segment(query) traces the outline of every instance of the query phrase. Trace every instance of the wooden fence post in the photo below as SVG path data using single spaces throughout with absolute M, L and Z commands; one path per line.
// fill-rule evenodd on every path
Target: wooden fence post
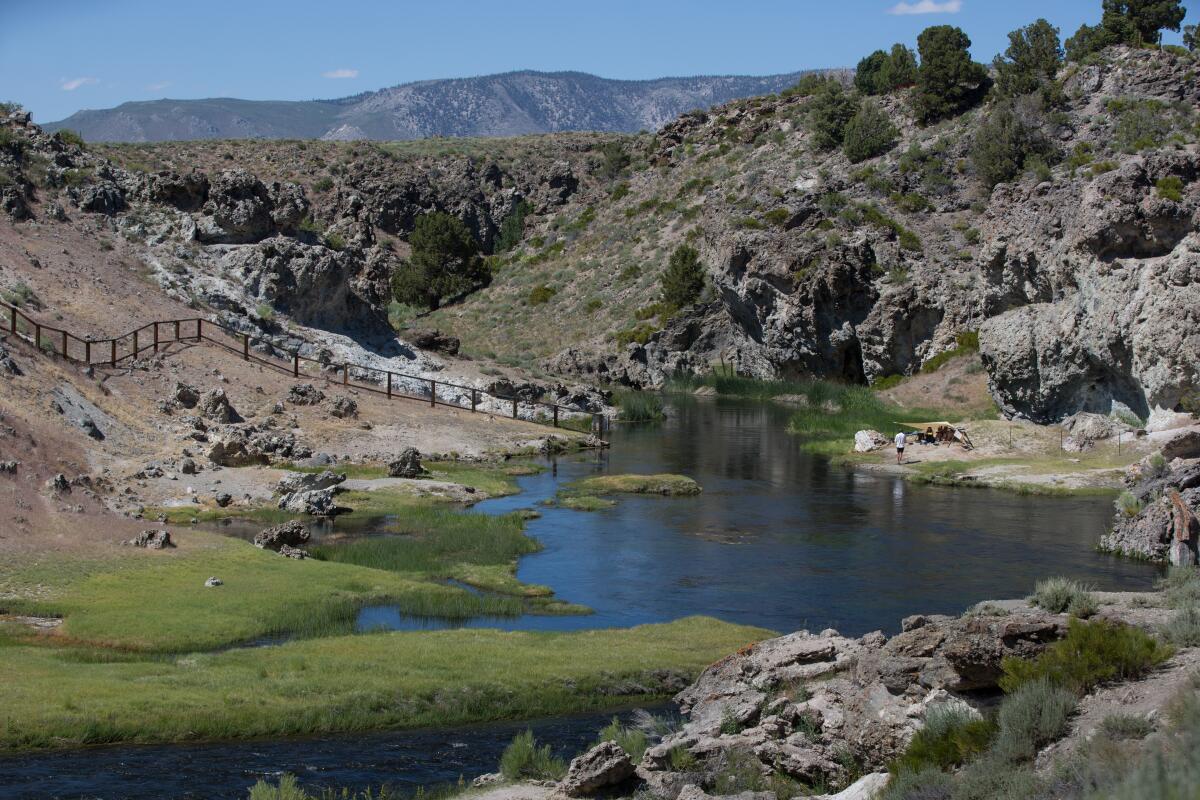
M 35 323 L 35 331 L 34 340 L 35 348 L 40 350 L 41 346 L 41 327 L 39 323 Z
M 294 353 L 293 362 L 293 376 L 298 378 L 299 374 L 299 359 L 300 359 L 298 351 Z
M 179 320 L 174 320 L 174 338 L 177 343 L 181 339 L 180 322 Z
M 197 318 L 196 323 L 196 340 L 198 343 L 202 341 L 203 338 L 202 333 L 202 324 L 203 320 L 201 318 Z
M 68 359 L 68 334 L 64 329 L 61 336 L 62 353 L 65 361 Z
M 159 325 L 157 320 L 153 324 L 153 351 L 157 354 L 159 350 Z
M 348 386 L 348 363 L 344 363 L 342 372 L 343 382 L 343 386 Z
M 478 390 L 473 388 L 472 387 L 471 394 L 471 410 L 473 413 L 477 411 L 478 399 Z
M 136 360 L 139 350 L 139 330 L 135 329 L 133 333 L 133 358 Z
M 115 368 L 117 363 L 117 347 L 116 338 L 110 340 L 111 350 L 111 358 L 110 362 L 111 366 Z
M 249 334 L 243 334 L 243 359 L 247 361 L 249 360 Z
M 436 390 L 437 382 L 431 379 L 430 384 L 431 388 L 430 405 L 433 408 L 436 404 Z
M 555 428 L 559 427 L 559 408 L 556 404 L 553 407 L 553 425 Z
M 518 419 L 518 400 L 515 396 L 512 400 L 512 419 Z
M 386 393 L 389 400 L 392 396 L 392 374 L 389 370 L 386 374 Z
M 91 345 L 92 343 L 90 339 L 84 341 L 85 347 L 85 361 L 89 366 L 91 362 Z

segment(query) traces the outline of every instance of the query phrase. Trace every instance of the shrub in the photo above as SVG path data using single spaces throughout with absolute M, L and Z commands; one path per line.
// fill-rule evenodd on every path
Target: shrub
M 1156 183 L 1156 189 L 1159 197 L 1174 202 L 1181 202 L 1183 199 L 1182 191 L 1183 187 L 1183 181 L 1177 176 L 1167 176 L 1159 179 Z
M 68 129 L 61 129 L 54 134 L 54 138 L 66 145 L 71 146 L 78 147 L 82 149 L 85 148 L 85 142 L 82 136 L 78 132 Z
M 664 404 L 661 397 L 654 393 L 628 390 L 619 392 L 614 397 L 614 401 L 619 410 L 619 418 L 625 421 L 656 421 L 665 418 Z
M 780 226 L 784 225 L 790 217 L 788 209 L 781 207 L 772 209 L 764 214 L 764 220 L 771 225 Z
M 444 299 L 468 292 L 485 280 L 487 275 L 477 244 L 465 224 L 457 218 L 441 212 L 433 212 L 417 218 L 413 232 L 410 237 L 411 255 L 393 274 L 392 286 L 395 299 L 402 303 L 436 310 Z
M 619 201 L 625 197 L 630 193 L 631 188 L 628 182 L 622 182 L 614 188 L 611 194 L 611 199 L 615 202 Z
M 1100 726 L 1100 731 L 1111 739 L 1141 739 L 1153 732 L 1153 724 L 1146 718 L 1140 715 L 1119 713 L 1106 716 Z
M 1200 646 L 1200 608 L 1189 606 L 1181 609 L 1169 620 L 1160 627 L 1159 632 L 1164 639 L 1174 645 L 1182 647 L 1191 647 Z
M 918 73 L 916 90 L 913 97 L 914 111 L 919 122 L 927 124 L 962 112 L 979 100 L 988 89 L 988 74 L 986 68 L 972 61 L 969 51 L 971 41 L 961 29 L 947 25 L 927 27 L 917 38 L 921 64 Z
M 1038 104 L 1029 97 L 997 104 L 976 128 L 971 146 L 970 157 L 976 173 L 985 186 L 990 189 L 999 183 L 1010 180 L 1020 174 L 1030 160 L 1036 157 L 1045 161 L 1053 157 L 1054 147 L 1042 131 L 1043 122 Z
M 859 103 L 857 96 L 846 91 L 840 82 L 833 79 L 825 82 L 820 91 L 815 94 L 807 109 L 807 122 L 814 146 L 820 150 L 831 150 L 840 146 L 843 142 L 845 127 L 858 111 Z
M 676 772 L 687 772 L 695 769 L 699 763 L 697 758 L 685 747 L 681 745 L 677 745 L 672 747 L 668 754 L 668 761 L 672 770 Z
M 1093 615 L 1097 609 L 1095 599 L 1086 587 L 1073 580 L 1063 577 L 1056 577 L 1037 582 L 1032 601 L 1037 606 L 1051 613 L 1061 613 L 1068 612 L 1082 618 Z
M 995 731 L 994 723 L 977 716 L 965 706 L 957 704 L 949 704 L 935 707 L 928 712 L 924 727 L 917 731 L 902 755 L 889 765 L 889 771 L 895 774 L 918 773 L 928 767 L 944 770 L 961 764 L 985 750 Z
M 509 251 L 519 244 L 524 234 L 526 217 L 532 210 L 531 206 L 525 201 L 520 201 L 502 222 L 494 246 L 494 252 L 499 253 Z
M 997 716 L 997 732 L 993 751 L 1000 757 L 1010 761 L 1030 760 L 1043 746 L 1060 738 L 1067 732 L 1069 719 L 1076 707 L 1076 698 L 1072 692 L 1043 678 L 1027 682 L 1003 701 Z
M 895 193 L 890 198 L 902 212 L 909 213 L 916 213 L 926 211 L 932 206 L 923 195 L 916 193 L 909 193 L 905 194 Z
M 884 791 L 878 796 L 878 800 L 950 800 L 954 786 L 953 778 L 938 768 L 929 767 L 916 772 L 902 772 L 893 777 Z
M 843 134 L 843 151 L 852 164 L 881 155 L 891 149 L 896 142 L 897 132 L 890 119 L 874 101 L 868 101 L 847 121 Z
M 1130 491 L 1126 490 L 1121 492 L 1114 502 L 1114 505 L 1117 511 L 1130 518 L 1135 517 L 1141 512 L 1143 505 L 1141 501 Z
M 334 184 L 333 180 L 327 176 L 323 176 L 313 183 L 312 186 L 313 191 L 320 193 L 326 192 L 333 188 Z
M 647 322 L 617 332 L 614 338 L 618 346 L 623 348 L 631 343 L 646 344 L 653 334 L 661 330 L 660 326 Z
M 1200 569 L 1195 567 L 1173 566 L 1168 571 L 1166 576 L 1158 582 L 1157 588 L 1164 593 L 1166 602 L 1169 607 L 1177 609 L 1200 605 Z
M 503 752 L 498 770 L 509 780 L 527 779 L 550 780 L 558 780 L 566 773 L 566 766 L 562 759 L 553 756 L 550 745 L 538 746 L 531 730 L 516 736 Z
M 249 793 L 249 800 L 312 800 L 311 796 L 302 789 L 293 775 L 285 773 L 280 776 L 278 785 L 272 785 L 261 779 L 252 786 Z
M 1154 99 L 1139 99 L 1133 100 L 1115 99 L 1108 102 L 1107 107 L 1109 111 L 1116 114 L 1116 122 L 1113 134 L 1114 147 L 1122 152 L 1131 153 L 1159 147 L 1173 130 L 1173 118 L 1169 108 L 1165 103 Z
M 1027 660 L 1009 657 L 1001 663 L 1004 674 L 999 683 L 1002 689 L 1011 694 L 1027 683 L 1042 679 L 1079 693 L 1085 693 L 1102 683 L 1140 678 L 1171 656 L 1173 650 L 1137 628 L 1101 620 L 1088 623 L 1071 618 L 1067 637 L 1051 645 L 1035 659 Z
M 0 297 L 9 304 L 20 308 L 29 306 L 34 309 L 41 309 L 41 302 L 34 290 L 26 283 L 22 281 L 0 292 Z
M 610 179 L 618 177 L 630 164 L 632 160 L 621 143 L 616 141 L 606 143 L 600 147 L 601 161 L 597 169 L 598 174 L 605 178 Z
M 554 297 L 557 292 L 555 288 L 542 284 L 531 289 L 528 298 L 528 303 L 535 306 L 547 303 Z
M 649 746 L 649 740 L 646 733 L 635 728 L 629 728 L 623 725 L 618 718 L 614 717 L 609 725 L 602 729 L 599 734 L 598 743 L 609 741 L 615 742 L 619 746 L 627 753 L 634 764 L 639 764 Z
M 663 303 L 676 308 L 684 308 L 693 304 L 699 299 L 705 285 L 705 270 L 699 259 L 699 252 L 693 247 L 686 245 L 680 245 L 673 252 L 661 280 L 661 298 Z

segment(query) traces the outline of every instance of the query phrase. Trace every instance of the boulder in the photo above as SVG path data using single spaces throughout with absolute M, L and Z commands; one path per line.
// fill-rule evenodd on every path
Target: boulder
M 135 547 L 158 550 L 175 547 L 168 530 L 162 529 L 149 529 L 141 531 L 134 539 L 125 540 L 122 544 Z
M 1063 449 L 1072 452 L 1081 452 L 1092 448 L 1096 442 L 1110 437 L 1127 428 L 1109 417 L 1101 414 L 1086 412 L 1079 412 L 1066 418 L 1062 422 L 1062 427 L 1070 434 L 1064 440 Z
M 288 494 L 300 491 L 317 490 L 336 486 L 346 480 L 346 475 L 342 473 L 337 473 L 330 470 L 325 470 L 319 473 L 292 472 L 280 479 L 275 490 L 277 494 Z
M 419 450 L 410 447 L 403 449 L 398 458 L 388 463 L 388 473 L 390 477 L 411 478 L 417 478 L 426 473 L 421 463 Z
M 437 330 L 429 330 L 418 329 L 408 331 L 404 334 L 406 339 L 419 349 L 436 352 L 444 353 L 448 355 L 455 355 L 459 352 L 460 340 L 456 337 L 444 334 Z
M 1175 436 L 1162 447 L 1162 455 L 1168 462 L 1176 458 L 1189 459 L 1200 457 L 1200 430 L 1191 429 Z
M 223 585 L 223 581 L 215 576 L 213 576 L 208 578 L 205 582 L 205 587 L 210 588 L 214 588 Z
M 1146 423 L 1146 431 L 1155 432 L 1178 429 L 1195 424 L 1197 420 L 1191 414 L 1167 410 L 1157 406 L 1151 412 Z
M 311 384 L 305 383 L 291 386 L 285 400 L 293 405 L 302 406 L 315 405 L 321 403 L 325 398 L 325 394 Z
M 854 452 L 864 453 L 873 451 L 888 445 L 889 439 L 879 432 L 874 430 L 861 430 L 856 432 L 854 442 Z
M 343 419 L 357 416 L 358 410 L 358 406 L 356 401 L 350 398 L 343 396 L 338 396 L 329 402 L 329 413 L 336 418 Z
M 309 555 L 307 551 L 287 545 L 284 545 L 279 548 L 278 553 L 282 556 L 289 558 L 300 560 L 306 559 Z
M 228 507 L 231 503 L 233 499 L 231 494 L 227 492 L 220 492 L 215 495 L 214 500 L 218 507 L 223 508 Z
M 77 204 L 81 210 L 108 215 L 112 215 L 124 209 L 126 205 L 124 194 L 116 184 L 108 181 L 83 187 L 77 194 Z
M 255 546 L 264 549 L 279 551 L 285 546 L 296 547 L 307 544 L 310 539 L 310 533 L 307 527 L 303 523 L 295 520 L 267 528 L 255 535 L 253 542 Z
M 621 784 L 634 775 L 635 768 L 628 754 L 616 742 L 608 741 L 596 746 L 571 761 L 566 775 L 559 785 L 559 791 L 570 797 L 585 797 L 594 794 L 603 789 Z
M 199 471 L 199 467 L 193 458 L 189 457 L 184 457 L 179 463 L 179 469 L 182 474 L 187 475 L 196 475 Z
M 190 409 L 195 407 L 200 400 L 200 394 L 196 388 L 182 382 L 176 382 L 174 390 L 174 398 L 180 406 Z
M 243 419 L 232 406 L 224 390 L 218 387 L 209 390 L 199 397 L 197 407 L 200 415 L 205 419 L 224 424 L 239 422 Z
M 23 374 L 19 367 L 11 357 L 7 349 L 0 343 L 0 372 L 6 373 L 10 375 L 19 376 Z
M 331 516 L 338 513 L 339 509 L 335 501 L 336 487 L 302 491 L 286 494 L 279 500 L 278 508 L 291 513 L 315 516 Z

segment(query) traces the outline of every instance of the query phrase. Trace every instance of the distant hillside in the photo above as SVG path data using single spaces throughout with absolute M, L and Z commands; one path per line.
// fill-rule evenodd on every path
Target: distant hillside
M 439 136 L 504 136 L 577 130 L 627 132 L 653 130 L 687 110 L 721 104 L 735 99 L 777 92 L 795 83 L 805 72 L 758 77 L 740 76 L 704 76 L 636 81 L 611 80 L 584 73 L 522 71 L 489 76 L 416 82 L 336 100 L 306 101 L 252 101 L 227 98 L 130 102 L 111 109 L 79 111 L 66 119 L 43 126 L 49 131 L 70 127 L 91 141 L 154 141 L 239 138 L 298 138 L 403 140 Z

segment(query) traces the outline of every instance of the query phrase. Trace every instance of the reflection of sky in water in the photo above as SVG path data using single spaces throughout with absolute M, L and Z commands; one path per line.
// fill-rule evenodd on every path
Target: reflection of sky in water
M 831 626 L 853 635 L 877 628 L 895 632 L 902 617 L 914 613 L 958 613 L 979 600 L 1022 596 L 1041 578 L 1062 573 L 1108 589 L 1147 589 L 1157 574 L 1156 568 L 1099 554 L 1093 548 L 1110 517 L 1109 503 L 1097 498 L 1034 498 L 990 490 L 919 486 L 892 477 L 855 473 L 804 453 L 786 432 L 787 410 L 769 405 L 706 399 L 683 399 L 676 416 L 664 425 L 617 428 L 610 451 L 560 459 L 553 471 L 520 479 L 523 494 L 479 503 L 475 511 L 494 514 L 535 506 L 544 516 L 528 523 L 528 532 L 543 543 L 544 551 L 521 558 L 518 575 L 525 582 L 550 585 L 562 599 L 592 607 L 596 613 L 586 617 L 525 617 L 519 620 L 472 620 L 469 626 L 560 630 L 631 625 L 702 614 L 783 631 Z M 603 472 L 680 473 L 695 477 L 706 490 L 697 498 L 620 497 L 617 507 L 592 513 L 537 506 L 538 501 L 554 496 L 558 483 Z M 362 627 L 424 628 L 433 623 L 402 619 L 392 608 L 364 609 Z

